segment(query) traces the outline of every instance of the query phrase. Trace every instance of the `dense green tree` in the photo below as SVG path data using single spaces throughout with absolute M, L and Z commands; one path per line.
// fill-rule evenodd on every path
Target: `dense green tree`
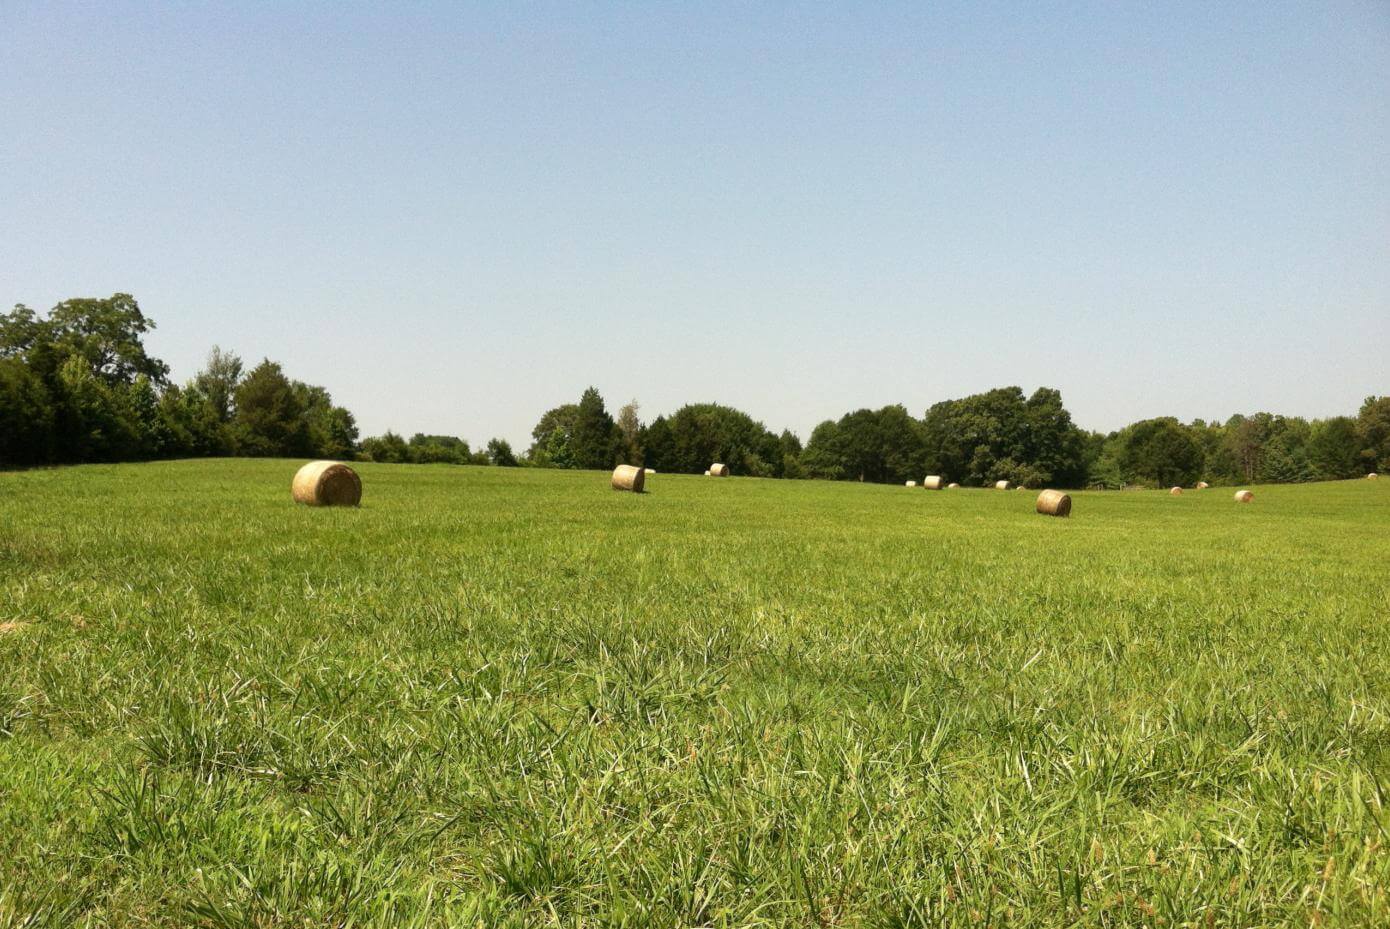
M 1002 479 L 1033 485 L 1080 486 L 1085 483 L 1087 447 L 1085 435 L 1073 424 L 1057 390 L 1041 387 L 1028 399 L 1018 387 L 1005 387 L 959 399 L 940 402 L 928 409 L 923 426 L 926 470 L 963 483 L 981 485 Z
M 668 420 L 663 416 L 658 416 L 656 420 L 642 427 L 638 444 L 642 447 L 644 464 L 654 468 L 665 467 L 669 469 L 676 456 L 674 441 Z
M 807 477 L 837 481 L 848 476 L 840 460 L 839 447 L 839 426 L 834 420 L 826 420 L 816 426 L 813 430 L 800 457 L 800 464 Z
M 191 381 L 182 388 L 171 385 L 162 390 L 159 403 L 159 415 L 171 439 L 168 454 L 178 457 L 218 456 L 231 454 L 230 436 L 226 424 L 221 420 L 215 407 L 196 385 Z
M 1308 459 L 1318 478 L 1325 480 L 1345 479 L 1359 476 L 1361 471 L 1360 446 L 1356 420 L 1348 416 L 1341 416 L 1317 421 L 1312 424 L 1307 446 Z
M 862 409 L 846 414 L 831 428 L 818 427 L 813 433 L 804 454 L 808 472 L 822 476 L 839 475 L 871 482 L 900 482 L 925 476 L 924 428 L 902 405 L 891 405 L 878 410 Z
M 579 407 L 575 404 L 565 404 L 547 411 L 532 430 L 533 442 L 527 453 L 528 460 L 535 466 L 565 468 L 574 467 L 574 459 L 571 449 L 571 442 Z
M 510 445 L 506 440 L 499 438 L 493 438 L 487 443 L 486 455 L 490 464 L 500 467 L 516 467 L 519 463 Z
M 1162 417 L 1138 422 L 1122 430 L 1119 439 L 1118 463 L 1126 481 L 1153 483 L 1160 487 L 1194 484 L 1201 476 L 1204 459 L 1201 446 L 1191 430 L 1172 417 Z
M 51 398 L 41 379 L 17 358 L 0 358 L 0 466 L 31 465 L 44 463 L 52 459 L 54 451 L 55 412 Z
M 570 444 L 574 467 L 582 469 L 611 469 L 620 455 L 621 435 L 615 422 L 607 411 L 602 397 L 595 388 L 589 387 L 583 394 L 577 408 Z
M 407 460 L 416 463 L 466 464 L 470 462 L 472 453 L 469 443 L 457 436 L 445 435 L 429 435 L 417 433 L 411 437 L 408 446 Z
M 411 459 L 410 448 L 402 437 L 389 430 L 381 436 L 364 439 L 360 445 L 360 455 L 364 460 L 388 463 L 404 463 Z
M 302 409 L 309 436 L 310 454 L 318 458 L 337 459 L 351 459 L 355 453 L 358 436 L 358 429 L 353 415 L 344 408 L 333 404 L 331 396 L 325 388 L 293 380 L 292 388 Z
M 778 438 L 782 463 L 782 477 L 794 479 L 806 477 L 800 461 L 803 450 L 800 438 L 789 430 L 784 430 Z
M 229 422 L 232 417 L 234 395 L 243 375 L 243 364 L 239 356 L 214 345 L 210 351 L 203 370 L 194 378 L 194 384 L 209 403 L 221 422 Z
M 1359 411 L 1357 422 L 1361 445 L 1361 469 L 1367 471 L 1390 471 L 1390 396 L 1371 397 L 1365 400 Z
M 659 417 L 647 431 L 646 464 L 660 471 L 699 474 L 715 462 L 727 463 L 736 475 L 782 477 L 782 447 L 776 435 L 742 411 L 716 404 L 692 404 L 681 408 L 669 417 Z
M 239 454 L 264 457 L 307 457 L 312 455 L 311 437 L 304 407 L 290 381 L 284 374 L 280 365 L 267 359 L 246 375 L 234 392 L 235 414 L 233 422 L 233 438 Z
M 52 340 L 66 357 L 79 357 L 95 376 L 109 385 L 132 384 L 137 376 L 143 375 L 159 386 L 167 381 L 168 365 L 147 354 L 141 337 L 155 327 L 154 323 L 143 315 L 135 299 L 130 294 L 116 294 L 108 298 L 78 298 L 62 301 L 51 310 L 44 325 L 48 331 L 43 337 Z
M 66 461 L 116 461 L 141 457 L 141 446 L 138 433 L 120 391 L 96 375 L 82 356 L 70 353 L 58 372 L 61 403 L 58 419 L 58 438 Z

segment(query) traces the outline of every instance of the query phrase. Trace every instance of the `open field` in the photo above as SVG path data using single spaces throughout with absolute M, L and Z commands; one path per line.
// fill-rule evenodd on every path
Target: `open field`
M 1254 505 L 1234 505 L 1230 491 L 1078 493 L 1070 521 L 1034 515 L 1035 493 L 653 476 L 643 496 L 610 492 L 607 473 L 364 464 L 361 510 L 298 508 L 288 494 L 297 461 L 223 461 L 80 467 L 0 476 L 0 926 L 784 926 L 1390 926 L 1390 480 L 1257 488 Z

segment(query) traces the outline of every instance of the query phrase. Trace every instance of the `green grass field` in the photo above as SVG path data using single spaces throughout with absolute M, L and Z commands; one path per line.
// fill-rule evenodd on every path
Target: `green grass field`
M 296 507 L 288 494 L 297 461 L 223 461 L 73 467 L 0 476 L 0 926 L 1386 926 L 1390 916 L 1390 480 L 1257 488 L 1253 506 L 1233 504 L 1230 491 L 1077 493 L 1071 520 L 1035 516 L 1031 493 L 654 475 L 644 496 L 610 492 L 606 473 L 361 464 L 365 500 L 358 511 Z

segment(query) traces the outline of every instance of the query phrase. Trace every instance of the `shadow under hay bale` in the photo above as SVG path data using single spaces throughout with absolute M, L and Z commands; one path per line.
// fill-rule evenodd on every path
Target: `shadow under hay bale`
M 1072 502 L 1068 494 L 1054 490 L 1044 490 L 1039 495 L 1036 502 L 1036 510 L 1038 514 L 1060 517 L 1068 517 L 1071 511 Z
M 292 482 L 292 496 L 296 502 L 313 506 L 359 506 L 362 490 L 360 479 L 354 470 L 343 463 L 332 461 L 316 461 L 303 465 L 295 475 Z
M 627 465 L 619 465 L 613 471 L 611 485 L 614 490 L 642 493 L 644 489 L 645 475 L 643 468 Z

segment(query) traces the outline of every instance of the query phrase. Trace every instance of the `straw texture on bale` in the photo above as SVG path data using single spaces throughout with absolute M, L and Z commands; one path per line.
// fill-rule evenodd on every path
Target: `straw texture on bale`
M 1249 503 L 1253 501 L 1253 493 L 1248 490 L 1239 490 L 1235 492 L 1234 497 L 1235 502 L 1242 503 Z
M 1006 490 L 1010 487 L 1009 481 L 1005 480 L 1000 480 L 995 483 L 995 489 Z
M 1174 486 L 1169 490 L 1170 495 L 1181 495 L 1183 491 L 1182 487 L 1178 486 Z
M 957 489 L 960 487 L 959 483 L 954 483 L 954 482 L 947 485 L 947 489 Z
M 1068 494 L 1051 489 L 1041 491 L 1036 502 L 1036 511 L 1040 514 L 1061 517 L 1068 517 L 1071 510 L 1071 499 Z
M 946 486 L 943 477 L 936 475 L 929 475 L 924 478 L 923 484 L 924 488 L 931 490 L 939 490 Z
M 614 490 L 629 491 L 636 493 L 643 493 L 645 474 L 643 468 L 627 465 L 619 465 L 613 471 L 611 485 Z
M 729 476 L 730 470 L 726 464 L 719 463 L 712 464 L 709 472 L 712 476 L 721 477 Z
M 1200 481 L 1195 485 L 1198 490 L 1207 489 L 1210 485 L 1204 481 Z
M 905 482 L 905 486 L 909 488 L 914 488 L 917 486 L 917 482 L 913 480 L 909 480 Z
M 332 461 L 315 461 L 302 466 L 292 480 L 292 494 L 295 501 L 312 506 L 356 506 L 360 503 L 362 492 L 360 479 L 354 470 L 343 463 Z

